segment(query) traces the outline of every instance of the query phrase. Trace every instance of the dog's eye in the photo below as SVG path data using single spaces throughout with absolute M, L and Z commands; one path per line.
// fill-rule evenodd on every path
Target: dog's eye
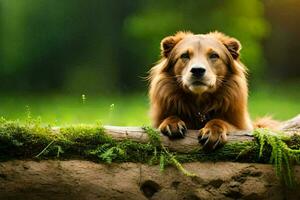
M 184 53 L 180 56 L 182 60 L 183 59 L 189 59 L 190 57 L 188 52 Z
M 219 57 L 219 55 L 218 54 L 214 52 L 215 53 L 211 53 L 209 57 L 211 59 L 218 59 Z

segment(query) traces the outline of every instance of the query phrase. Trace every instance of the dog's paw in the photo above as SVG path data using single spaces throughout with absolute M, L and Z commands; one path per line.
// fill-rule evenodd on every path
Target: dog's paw
M 206 124 L 204 128 L 200 129 L 200 133 L 198 139 L 200 144 L 201 143 L 202 144 L 204 149 L 209 150 L 213 150 L 219 146 L 220 146 L 226 143 L 227 141 L 227 129 L 219 120 L 217 121 L 212 120 Z
M 162 133 L 170 138 L 182 138 L 184 137 L 187 130 L 185 123 L 183 121 L 176 117 L 168 117 L 160 124 L 159 129 Z

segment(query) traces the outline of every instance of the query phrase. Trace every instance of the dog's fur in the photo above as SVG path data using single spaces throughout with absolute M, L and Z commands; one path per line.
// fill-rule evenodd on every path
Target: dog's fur
M 149 93 L 151 108 L 151 116 L 154 127 L 159 128 L 161 132 L 167 135 L 171 138 L 178 137 L 183 137 L 187 129 L 200 129 L 200 141 L 204 142 L 204 146 L 209 149 L 213 149 L 219 145 L 226 143 L 227 133 L 237 130 L 251 130 L 253 127 L 249 116 L 247 107 L 248 91 L 246 75 L 246 68 L 239 59 L 239 54 L 241 47 L 240 42 L 236 39 L 225 35 L 219 32 L 213 32 L 206 34 L 201 34 L 197 35 L 190 32 L 178 32 L 177 34 L 164 38 L 161 42 L 161 51 L 162 59 L 149 71 L 150 86 Z M 203 77 L 194 77 L 190 68 L 199 67 L 206 69 Z

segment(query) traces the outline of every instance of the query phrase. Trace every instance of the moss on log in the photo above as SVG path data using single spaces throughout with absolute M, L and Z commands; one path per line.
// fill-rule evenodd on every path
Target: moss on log
M 17 122 L 0 119 L 0 160 L 6 160 L 20 158 L 40 159 L 55 158 L 59 159 L 78 158 L 87 159 L 95 161 L 116 162 L 145 162 L 158 163 L 156 154 L 160 147 L 156 145 L 149 139 L 149 135 L 145 129 L 137 127 L 118 127 L 95 125 L 80 125 L 65 127 L 52 127 L 48 125 L 43 125 L 35 121 L 31 121 L 25 124 Z M 208 160 L 213 161 L 229 161 L 252 162 L 258 162 L 265 163 L 269 161 L 271 151 L 265 150 L 260 158 L 259 155 L 260 148 L 258 142 L 253 136 L 251 132 L 229 133 L 229 142 L 223 147 L 211 152 L 207 152 L 203 151 L 197 139 L 197 131 L 189 130 L 186 138 L 178 140 L 169 140 L 166 136 L 161 136 L 162 143 L 180 162 L 204 161 Z M 283 123 L 282 128 L 287 134 L 292 135 L 286 142 L 292 149 L 299 149 L 299 136 L 293 133 L 299 132 L 300 122 L 300 115 Z

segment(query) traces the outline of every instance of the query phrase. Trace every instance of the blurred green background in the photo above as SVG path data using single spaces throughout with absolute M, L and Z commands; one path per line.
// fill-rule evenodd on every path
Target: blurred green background
M 61 125 L 75 123 L 92 123 L 100 120 L 103 124 L 126 125 L 145 125 L 150 124 L 148 116 L 147 83 L 144 78 L 149 70 L 159 58 L 159 44 L 161 39 L 180 30 L 189 30 L 195 33 L 203 33 L 218 30 L 239 39 L 243 46 L 241 59 L 249 67 L 250 93 L 250 110 L 252 118 L 269 114 L 284 121 L 300 112 L 299 95 L 300 87 L 300 39 L 300 27 L 298 23 L 300 16 L 300 2 L 296 0 L 256 0 L 242 1 L 238 0 L 176 1 L 166 0 L 162 1 L 146 0 L 142 1 L 130 0 L 0 0 L 0 116 L 10 119 L 24 120 L 29 111 L 34 118 L 40 116 L 44 122 Z

